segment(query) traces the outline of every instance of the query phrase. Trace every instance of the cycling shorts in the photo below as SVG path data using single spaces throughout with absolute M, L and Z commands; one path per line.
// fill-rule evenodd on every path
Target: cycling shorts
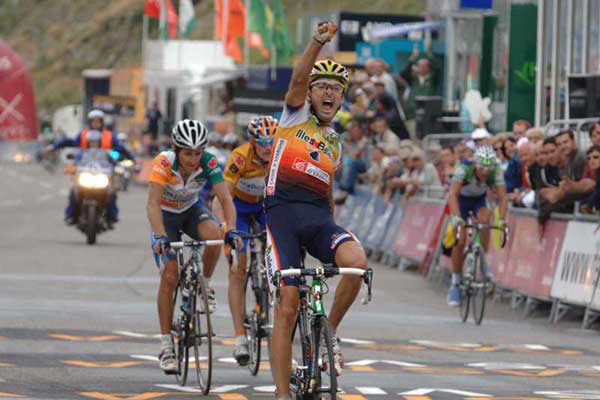
M 264 209 L 262 201 L 257 203 L 249 203 L 234 197 L 233 201 L 236 209 L 236 229 L 241 232 L 248 233 L 250 232 L 251 217 L 253 217 L 264 231 L 266 225 L 266 221 Z M 247 239 L 243 239 L 243 246 L 241 250 L 242 254 L 246 252 L 247 244 Z
M 487 207 L 487 200 L 486 195 L 474 197 L 471 197 L 459 195 L 459 204 L 461 216 L 464 221 L 467 221 L 469 216 L 469 212 L 472 212 L 475 217 L 477 216 L 479 209 Z
M 274 289 L 273 278 L 276 271 L 291 268 L 299 268 L 301 264 L 301 247 L 305 247 L 309 254 L 326 264 L 335 264 L 335 254 L 338 247 L 348 241 L 360 242 L 351 232 L 337 225 L 334 220 L 329 208 L 321 207 L 311 203 L 278 203 L 266 209 L 267 227 L 267 238 L 266 261 L 271 289 Z M 300 280 L 296 277 L 288 277 L 283 280 L 285 285 L 298 286 Z
M 173 213 L 168 211 L 162 210 L 163 222 L 169 242 L 181 241 L 182 236 L 182 232 L 189 236 L 194 240 L 201 240 L 198 234 L 198 225 L 204 221 L 211 220 L 218 224 L 218 221 L 208 208 L 199 200 L 196 204 L 189 209 L 181 213 Z M 160 269 L 160 263 L 161 259 L 158 254 L 154 251 L 154 246 L 157 242 L 154 238 L 154 232 L 151 232 L 151 246 L 156 264 Z M 164 254 L 161 261 L 164 263 L 174 259 L 174 256 L 170 254 Z

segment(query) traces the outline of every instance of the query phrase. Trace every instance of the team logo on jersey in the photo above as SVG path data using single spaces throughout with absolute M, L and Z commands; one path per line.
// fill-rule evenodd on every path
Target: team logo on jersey
M 208 165 L 208 167 L 212 169 L 216 168 L 218 164 L 218 163 L 215 157 L 213 157 L 209 160 Z
M 229 168 L 230 172 L 235 174 L 236 173 L 240 170 L 239 169 L 235 162 L 231 164 Z
M 333 156 L 330 147 L 327 143 L 322 141 L 318 141 L 314 138 L 309 135 L 302 129 L 301 129 L 296 133 L 295 137 L 302 140 L 307 143 L 307 147 L 310 149 L 317 149 L 325 153 L 329 158 L 333 160 Z
M 243 167 L 245 163 L 245 158 L 238 154 L 235 154 L 233 159 L 234 163 L 241 167 Z
M 311 176 L 323 182 L 328 185 L 330 184 L 330 175 L 325 171 L 313 164 L 307 161 L 297 158 L 296 158 L 292 165 L 292 169 L 296 170 Z
M 159 160 L 160 165 L 164 168 L 168 168 L 170 167 L 170 163 L 166 159 L 161 157 Z
M 319 153 L 318 151 L 311 151 L 309 154 L 310 157 L 316 162 L 320 162 L 320 158 Z

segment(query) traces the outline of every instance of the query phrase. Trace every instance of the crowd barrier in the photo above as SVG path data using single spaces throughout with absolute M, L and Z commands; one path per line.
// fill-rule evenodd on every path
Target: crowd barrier
M 600 317 L 600 232 L 596 232 L 597 220 L 572 215 L 556 214 L 546 223 L 543 235 L 540 239 L 535 211 L 515 208 L 510 208 L 507 218 L 510 235 L 504 249 L 491 243 L 487 258 L 494 273 L 498 296 L 510 292 L 513 308 L 522 307 L 524 315 L 531 315 L 541 302 L 552 303 L 550 321 L 557 322 L 571 309 L 584 310 L 583 327 L 587 328 Z M 445 200 L 416 197 L 403 204 L 399 196 L 394 197 L 387 208 L 381 196 L 367 191 L 358 191 L 355 195 L 349 196 L 344 204 L 336 207 L 336 217 L 339 224 L 348 228 L 360 239 L 370 257 L 391 266 L 414 267 L 431 281 L 447 284 L 450 273 L 450 259 L 441 253 L 441 239 L 448 220 Z

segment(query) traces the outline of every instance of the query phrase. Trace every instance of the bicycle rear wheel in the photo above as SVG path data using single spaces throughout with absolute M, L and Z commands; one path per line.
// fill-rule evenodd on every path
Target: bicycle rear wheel
M 245 294 L 245 307 L 244 326 L 249 348 L 249 357 L 248 367 L 252 375 L 256 375 L 259 371 L 261 352 L 261 310 L 260 295 L 255 274 L 257 272 L 252 265 L 246 275 Z
M 198 276 L 196 283 L 195 296 L 192 296 L 192 305 L 191 309 L 193 313 L 191 327 L 195 361 L 195 367 L 198 383 L 204 395 L 208 394 L 210 390 L 212 375 L 212 338 L 213 334 L 208 301 L 207 289 L 204 277 Z
M 315 384 L 312 389 L 313 399 L 329 399 L 333 400 L 337 398 L 337 374 L 335 369 L 333 347 L 333 334 L 329 322 L 325 316 L 319 316 L 314 319 L 313 332 L 314 337 L 313 344 L 313 376 Z
M 472 289 L 473 293 L 471 297 L 473 313 L 473 317 L 476 324 L 480 325 L 484 316 L 487 293 L 487 280 L 484 273 L 482 260 L 483 254 L 480 252 L 477 257 L 474 258 L 475 265 L 474 266 Z

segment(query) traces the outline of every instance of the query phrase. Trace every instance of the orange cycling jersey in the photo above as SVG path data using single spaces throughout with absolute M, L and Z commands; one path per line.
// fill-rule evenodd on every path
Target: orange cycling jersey
M 282 114 L 276 134 L 269 167 L 269 173 L 266 190 L 267 198 L 267 206 L 279 200 L 295 202 L 307 202 L 329 207 L 329 198 L 331 194 L 334 175 L 341 159 L 341 144 L 338 136 L 332 128 L 319 126 L 317 118 L 311 114 L 309 104 L 305 103 L 301 108 L 292 108 L 286 105 Z
M 224 175 L 225 181 L 230 182 L 233 186 L 233 196 L 247 203 L 257 203 L 262 201 L 264 196 L 265 181 L 266 169 L 257 157 L 249 142 L 234 149 L 225 168 Z

